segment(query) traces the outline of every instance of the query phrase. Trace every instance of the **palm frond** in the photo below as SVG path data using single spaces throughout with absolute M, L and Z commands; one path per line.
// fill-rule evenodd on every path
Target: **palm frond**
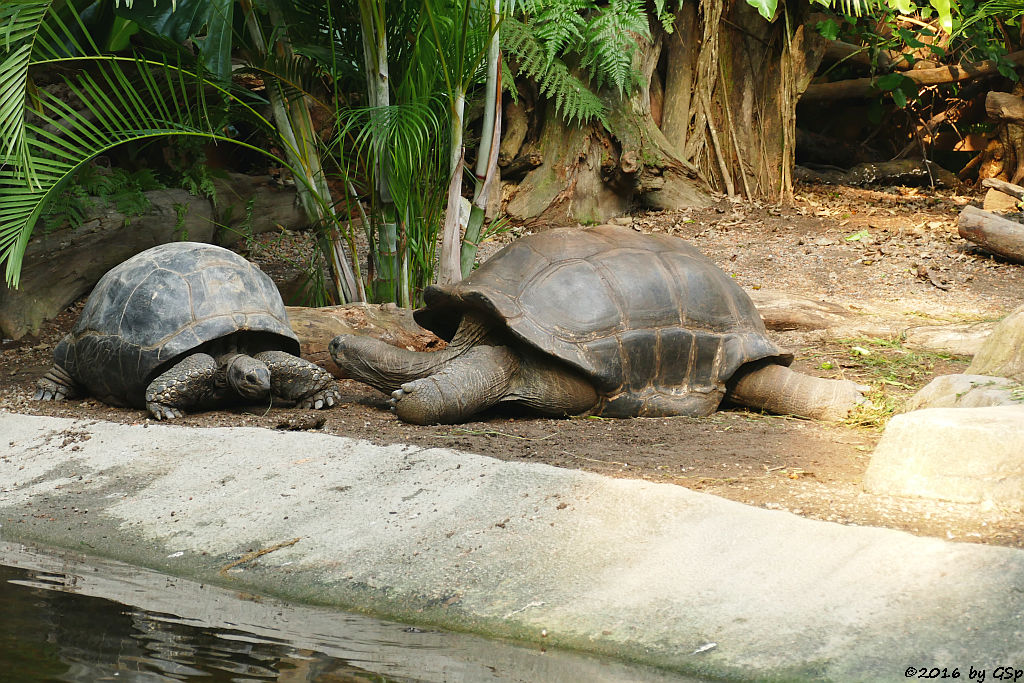
M 121 144 L 170 135 L 194 135 L 233 142 L 211 129 L 200 91 L 212 85 L 190 73 L 169 65 L 128 59 L 130 70 L 123 65 L 124 59 L 94 60 L 94 68 L 73 78 L 65 78 L 65 84 L 75 98 L 86 104 L 86 111 L 78 111 L 63 99 L 44 90 L 40 92 L 33 121 L 24 125 L 24 144 L 34 170 L 35 182 L 28 187 L 24 180 L 25 170 L 17 163 L 6 164 L 0 171 L 0 263 L 6 263 L 5 278 L 9 285 L 17 286 L 24 253 L 35 226 L 48 203 L 60 194 L 73 175 L 91 159 Z
M 50 1 L 28 0 L 9 0 L 0 5 L 0 27 L 3 27 L 1 36 L 5 57 L 0 65 L 0 127 L 3 137 L 0 147 L 0 166 L 12 165 L 23 173 L 22 179 L 32 181 L 33 169 L 25 138 L 25 124 L 24 109 L 29 81 L 29 68 L 40 27 L 50 7 Z

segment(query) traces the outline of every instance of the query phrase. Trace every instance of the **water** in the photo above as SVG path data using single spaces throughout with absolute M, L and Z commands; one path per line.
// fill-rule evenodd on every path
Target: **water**
M 191 582 L 114 562 L 86 558 L 77 554 L 0 542 L 0 683 L 129 681 L 134 682 L 170 681 L 237 682 L 263 681 L 375 682 L 434 681 L 440 682 L 513 681 L 662 682 L 691 680 L 657 671 L 592 657 L 509 644 L 473 636 L 420 629 L 343 612 L 294 604 Z

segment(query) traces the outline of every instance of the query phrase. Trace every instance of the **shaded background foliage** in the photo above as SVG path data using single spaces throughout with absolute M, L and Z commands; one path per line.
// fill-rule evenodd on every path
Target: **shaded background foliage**
M 137 169 L 153 166 L 159 180 L 209 193 L 210 148 L 153 142 L 183 136 L 239 147 L 244 165 L 281 167 L 296 184 L 328 273 L 318 302 L 368 299 L 414 305 L 427 283 L 459 277 L 470 269 L 496 180 L 496 145 L 487 130 L 501 131 L 501 105 L 483 112 L 488 97 L 510 107 L 525 100 L 535 118 L 519 147 L 547 158 L 519 184 L 520 193 L 551 191 L 534 214 L 595 221 L 638 205 L 670 207 L 693 200 L 710 189 L 753 198 L 786 199 L 796 152 L 797 101 L 812 82 L 869 77 L 871 97 L 816 104 L 816 133 L 836 136 L 857 111 L 859 144 L 881 140 L 882 156 L 930 155 L 946 126 L 965 138 L 971 119 L 948 113 L 970 101 L 970 83 L 920 87 L 910 68 L 990 59 L 1011 88 L 1017 77 L 1012 51 L 1021 45 L 1021 0 L 850 3 L 704 0 L 676 4 L 635 0 L 530 0 L 512 6 L 463 0 L 190 0 L 120 3 L 110 0 L 7 0 L 0 8 L 0 131 L 0 255 L 8 284 L 16 285 L 26 244 L 43 216 L 52 225 L 62 213 L 73 223 L 82 186 L 95 186 L 94 161 L 104 157 Z M 464 196 L 473 198 L 467 230 L 455 222 Z M 550 210 L 576 192 L 576 214 Z M 682 82 L 674 71 L 681 64 L 690 70 Z M 836 45 L 853 46 L 839 57 Z

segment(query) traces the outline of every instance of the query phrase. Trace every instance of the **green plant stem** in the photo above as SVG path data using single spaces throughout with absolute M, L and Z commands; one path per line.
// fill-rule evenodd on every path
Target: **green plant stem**
M 481 231 L 497 171 L 497 161 L 501 132 L 501 108 L 499 104 L 501 89 L 501 57 L 499 35 L 499 24 L 501 16 L 501 0 L 493 0 L 491 7 L 491 36 L 488 47 L 484 115 L 476 169 L 477 184 L 474 193 L 470 215 L 461 247 L 460 270 L 462 277 L 468 276 L 472 270 L 479 244 Z
M 339 302 L 365 300 L 365 294 L 353 271 L 332 211 L 328 208 L 332 205 L 331 194 L 324 175 L 308 105 L 304 97 L 287 100 L 279 87 L 268 87 L 267 92 L 277 130 L 286 142 L 286 154 L 291 158 L 292 166 L 304 174 L 304 182 L 297 186 L 300 201 L 309 219 L 327 233 L 327 255 L 331 264 L 332 278 Z M 246 27 L 256 48 L 265 51 L 267 44 L 252 4 L 251 0 L 241 0 Z M 279 38 L 275 47 L 281 57 L 291 57 L 291 47 L 283 38 Z M 272 15 L 270 19 L 279 25 L 283 25 L 281 18 Z

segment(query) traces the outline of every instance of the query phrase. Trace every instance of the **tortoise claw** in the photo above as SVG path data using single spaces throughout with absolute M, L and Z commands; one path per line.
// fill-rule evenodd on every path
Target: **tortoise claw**
M 333 407 L 336 403 L 340 402 L 340 394 L 336 389 L 331 388 L 322 390 L 302 399 L 296 403 L 296 407 L 306 409 L 312 409 L 319 410 Z
M 169 405 L 151 402 L 147 404 L 147 409 L 152 416 L 158 420 L 169 420 L 183 417 L 184 413 L 179 409 Z
M 37 389 L 33 397 L 34 400 L 48 401 L 60 401 L 66 399 L 69 391 L 62 385 L 49 379 L 44 377 L 37 382 Z

